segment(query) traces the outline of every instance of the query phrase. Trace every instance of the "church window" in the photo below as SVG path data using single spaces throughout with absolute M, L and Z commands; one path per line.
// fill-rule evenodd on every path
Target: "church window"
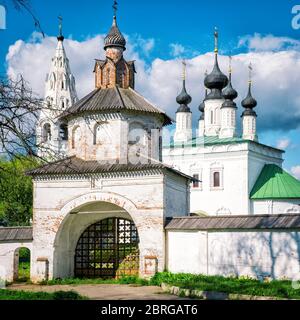
M 99 144 L 103 144 L 111 142 L 112 138 L 111 137 L 111 133 L 110 128 L 111 130 L 109 123 L 103 122 L 99 123 L 97 123 L 94 128 L 93 137 L 93 144 L 95 145 Z
M 224 186 L 224 168 L 222 164 L 218 163 L 215 163 L 211 165 L 210 174 L 210 186 L 211 190 L 223 190 Z
M 214 172 L 213 175 L 213 187 L 217 188 L 220 187 L 220 172 Z
M 65 104 L 63 100 L 61 102 L 61 108 L 64 109 L 65 108 Z
M 211 111 L 211 124 L 214 124 L 214 113 L 215 112 Z
M 68 128 L 67 124 L 61 124 L 60 127 L 60 132 L 59 130 L 60 138 L 60 139 L 65 141 L 68 140 Z
M 43 142 L 47 142 L 51 140 L 51 127 L 49 123 L 45 123 L 47 124 L 44 124 L 43 129 Z
M 72 149 L 75 149 L 75 146 L 76 148 L 80 140 L 81 136 L 80 128 L 79 126 L 75 126 L 77 127 L 73 128 L 72 133 Z
M 61 88 L 63 91 L 64 87 L 64 81 L 62 81 L 61 84 Z
M 193 182 L 193 188 L 199 188 L 199 174 L 193 174 L 193 178 L 195 179 Z

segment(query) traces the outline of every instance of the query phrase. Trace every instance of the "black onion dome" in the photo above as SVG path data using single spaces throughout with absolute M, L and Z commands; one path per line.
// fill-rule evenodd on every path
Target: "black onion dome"
M 192 99 L 190 95 L 187 93 L 185 85 L 185 80 L 183 80 L 183 87 L 181 93 L 177 96 L 176 101 L 180 106 L 177 110 L 177 112 L 191 112 L 189 107 L 188 106 L 189 103 L 191 103 Z
M 244 110 L 243 115 L 252 115 L 256 116 L 256 112 L 253 110 L 257 105 L 257 101 L 252 97 L 251 88 L 251 81 L 249 84 L 248 94 L 247 97 L 243 100 L 242 101 L 242 105 L 245 109 L 245 112 Z
M 238 96 L 238 95 L 237 91 L 233 88 L 231 80 L 231 72 L 229 76 L 229 80 L 228 84 L 222 93 L 225 100 L 223 104 L 222 103 L 222 108 L 237 108 L 236 104 L 233 100 L 237 98 Z
M 226 99 L 233 100 L 237 98 L 238 96 L 238 95 L 237 91 L 233 88 L 231 80 L 231 73 L 229 76 L 229 80 L 228 84 L 223 91 L 223 97 Z
M 113 23 L 111 28 L 107 36 L 105 37 L 104 42 L 104 49 L 108 48 L 109 47 L 119 47 L 123 49 L 124 50 L 126 50 L 125 45 L 126 47 L 126 41 L 124 37 L 117 26 L 116 17 L 115 15 L 113 18 Z
M 226 75 L 222 73 L 219 67 L 218 61 L 217 54 L 215 54 L 215 63 L 213 69 L 211 73 L 205 77 L 204 83 L 207 88 L 212 90 L 215 89 L 221 90 L 226 87 L 226 86 L 228 83 L 228 79 Z

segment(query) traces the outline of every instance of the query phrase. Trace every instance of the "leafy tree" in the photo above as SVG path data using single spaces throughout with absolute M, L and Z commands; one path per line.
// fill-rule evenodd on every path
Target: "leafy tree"
M 15 159 L 11 161 L 0 160 L 0 224 L 6 226 L 25 226 L 31 224 L 32 214 L 32 184 L 31 177 L 25 175 L 25 171 L 29 170 L 37 166 L 37 160 L 34 160 L 28 157 L 24 158 Z

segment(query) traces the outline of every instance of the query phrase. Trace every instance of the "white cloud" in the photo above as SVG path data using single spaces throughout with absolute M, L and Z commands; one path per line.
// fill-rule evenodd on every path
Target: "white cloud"
M 263 36 L 258 33 L 256 33 L 252 36 L 248 35 L 240 38 L 238 46 L 241 47 L 247 46 L 250 50 L 259 51 L 277 51 L 285 49 L 300 49 L 300 41 L 287 37 L 275 37 L 275 36 L 270 34 L 270 35 Z
M 291 168 L 291 171 L 294 176 L 298 179 L 300 180 L 300 165 L 296 166 L 295 166 Z
M 254 75 L 253 94 L 258 101 L 258 105 L 256 109 L 258 116 L 258 124 L 260 128 L 275 130 L 292 130 L 300 125 L 300 93 L 298 86 L 300 82 L 300 52 L 293 50 L 284 50 L 277 52 L 251 52 L 237 55 L 233 57 L 233 84 L 240 94 L 237 100 L 240 115 L 241 111 L 240 100 L 245 97 L 247 90 L 248 65 L 251 60 L 254 67 Z M 128 42 L 124 57 L 129 60 L 136 60 L 137 77 L 136 82 L 136 89 L 147 98 L 166 111 L 173 117 L 178 106 L 175 99 L 181 89 L 181 79 L 182 67 L 179 59 L 175 58 L 169 60 L 155 59 L 148 65 L 142 58 L 144 54 L 153 48 L 155 41 L 150 39 L 146 40 L 135 36 L 127 38 Z M 30 83 L 34 90 L 43 96 L 45 76 L 49 69 L 51 58 L 55 52 L 56 38 L 47 37 L 38 41 L 32 39 L 27 42 L 19 40 L 9 48 L 9 52 L 7 56 L 8 74 L 13 77 L 21 72 Z M 65 46 L 72 70 L 76 78 L 78 96 L 82 97 L 94 88 L 94 76 L 92 71 L 95 58 L 103 58 L 103 35 L 98 35 L 82 41 L 77 41 L 69 39 L 65 39 Z M 193 99 L 190 107 L 194 113 L 194 124 L 198 118 L 198 106 L 204 97 L 203 76 L 206 69 L 211 71 L 213 63 L 213 53 L 196 55 L 196 57 L 187 60 L 187 88 Z M 220 55 L 219 60 L 221 68 L 225 73 L 228 68 L 228 58 Z M 144 43 L 146 51 L 142 50 Z
M 176 43 L 171 43 L 170 46 L 171 50 L 170 55 L 174 57 L 178 57 L 184 54 L 186 50 L 184 46 L 180 44 Z
M 279 139 L 277 142 L 277 148 L 284 150 L 288 148 L 289 147 L 291 142 L 290 139 L 286 138 L 282 138 L 284 139 Z

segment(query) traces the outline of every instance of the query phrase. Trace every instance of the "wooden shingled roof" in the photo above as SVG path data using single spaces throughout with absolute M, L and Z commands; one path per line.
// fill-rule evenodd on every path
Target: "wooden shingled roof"
M 1 227 L 0 230 L 0 242 L 19 241 L 29 241 L 33 240 L 32 227 Z
M 80 100 L 63 112 L 60 118 L 65 118 L 76 115 L 80 115 L 84 113 L 106 112 L 113 111 L 117 112 L 126 111 L 132 111 L 144 113 L 150 113 L 162 116 L 164 125 L 172 124 L 172 119 L 163 111 L 154 106 L 148 101 L 134 90 L 130 88 L 127 89 L 116 87 L 112 88 L 102 89 L 96 89 Z
M 168 230 L 207 230 L 244 229 L 300 229 L 300 214 L 283 214 L 281 215 L 245 215 L 219 216 L 197 217 L 193 216 L 187 217 L 177 217 L 173 218 L 167 223 L 166 228 Z
M 50 175 L 57 175 L 80 174 L 92 174 L 99 173 L 106 174 L 116 172 L 121 173 L 136 172 L 145 171 L 164 170 L 172 172 L 185 178 L 189 180 L 194 181 L 195 179 L 171 167 L 160 162 L 141 163 L 135 164 L 118 164 L 120 163 L 111 164 L 104 162 L 93 160 L 95 161 L 86 161 L 75 156 L 73 156 L 68 158 L 47 164 L 32 170 L 26 172 L 26 174 L 31 176 Z

